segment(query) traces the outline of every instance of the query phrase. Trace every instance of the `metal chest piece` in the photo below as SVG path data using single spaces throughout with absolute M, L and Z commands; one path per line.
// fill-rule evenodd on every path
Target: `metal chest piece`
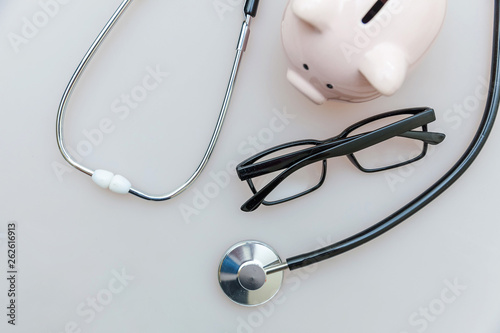
M 283 263 L 274 250 L 267 245 L 256 241 L 245 241 L 235 245 L 228 250 L 222 259 L 219 268 L 219 283 L 222 289 L 229 298 L 235 303 L 246 306 L 256 306 L 267 302 L 278 292 L 281 286 L 283 278 L 283 271 L 271 274 L 266 274 L 266 268 L 272 266 Z

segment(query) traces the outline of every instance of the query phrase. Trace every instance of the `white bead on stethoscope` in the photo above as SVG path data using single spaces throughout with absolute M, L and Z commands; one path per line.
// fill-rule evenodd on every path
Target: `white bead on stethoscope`
M 106 170 L 95 170 L 92 176 L 92 181 L 100 187 L 104 189 L 108 189 L 115 193 L 120 194 L 124 194 L 129 193 L 131 187 L 131 183 L 124 177 L 120 175 L 115 175 L 111 172 Z

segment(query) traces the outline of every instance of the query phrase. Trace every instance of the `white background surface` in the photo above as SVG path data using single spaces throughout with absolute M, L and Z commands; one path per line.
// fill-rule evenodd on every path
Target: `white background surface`
M 209 166 L 193 188 L 171 202 L 150 203 L 131 196 L 118 196 L 96 188 L 87 176 L 70 169 L 59 154 L 55 139 L 55 114 L 63 89 L 81 58 L 120 1 L 74 0 L 60 6 L 41 28 L 16 48 L 8 39 L 21 34 L 24 25 L 43 10 L 38 0 L 0 0 L 0 91 L 2 110 L 0 155 L 2 159 L 0 233 L 5 233 L 9 221 L 17 221 L 19 230 L 18 326 L 7 325 L 6 243 L 0 240 L 0 331 L 5 332 L 363 332 L 385 333 L 448 332 L 499 332 L 500 284 L 497 205 L 500 160 L 496 151 L 500 140 L 497 127 L 481 156 L 461 180 L 429 206 L 391 232 L 362 247 L 306 271 L 286 274 L 280 298 L 260 308 L 244 308 L 230 302 L 217 285 L 217 267 L 222 254 L 234 243 L 251 238 L 270 243 L 284 259 L 345 238 L 379 221 L 419 194 L 446 172 L 466 149 L 479 122 L 485 100 L 477 102 L 476 91 L 484 91 L 481 82 L 489 78 L 493 1 L 450 1 L 444 29 L 430 53 L 395 96 L 355 105 L 332 102 L 318 108 L 285 82 L 286 63 L 280 42 L 280 23 L 286 0 L 262 1 L 239 76 L 239 80 L 221 138 Z M 169 191 L 187 178 L 197 164 L 211 134 L 228 77 L 241 22 L 243 0 L 190 0 L 176 1 L 142 0 L 134 2 L 91 64 L 71 100 L 66 121 L 66 140 L 74 149 L 86 139 L 83 132 L 95 129 L 103 119 L 109 119 L 114 126 L 83 160 L 91 168 L 105 168 L 126 175 L 138 189 L 158 193 Z M 418 165 L 393 172 L 369 175 L 359 172 L 345 159 L 330 160 L 327 181 L 320 190 L 294 202 L 270 208 L 263 207 L 248 215 L 238 208 L 249 196 L 249 189 L 232 174 L 229 181 L 217 186 L 213 174 L 227 173 L 226 165 L 248 158 L 251 137 L 263 137 L 278 112 L 295 116 L 269 140 L 259 142 L 261 149 L 292 140 L 331 137 L 349 125 L 374 114 L 398 108 L 425 105 L 435 107 L 438 120 L 429 127 L 446 133 L 448 138 Z M 170 74 L 128 115 L 113 113 L 112 102 L 141 84 L 149 66 Z M 456 292 L 453 301 L 442 303 L 443 294 L 450 301 L 450 282 L 467 288 Z M 131 279 L 121 284 L 114 276 L 124 272 Z M 216 10 L 217 3 L 227 4 L 224 13 Z M 427 319 L 419 312 L 431 308 Z M 392 187 L 386 177 L 399 180 Z M 92 299 L 99 303 L 92 309 Z

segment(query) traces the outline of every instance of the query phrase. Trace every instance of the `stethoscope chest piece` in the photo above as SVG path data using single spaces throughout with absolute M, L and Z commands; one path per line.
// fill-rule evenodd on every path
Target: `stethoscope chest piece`
M 281 286 L 283 278 L 283 272 L 266 275 L 265 267 L 281 264 L 281 259 L 274 250 L 267 245 L 256 241 L 244 241 L 233 246 L 228 250 L 222 259 L 219 268 L 219 283 L 222 289 L 229 298 L 235 303 L 246 306 L 256 306 L 265 303 L 275 296 L 279 290 Z

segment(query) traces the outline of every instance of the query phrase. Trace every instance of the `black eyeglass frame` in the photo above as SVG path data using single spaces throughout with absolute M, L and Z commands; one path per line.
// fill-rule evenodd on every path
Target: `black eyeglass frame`
M 252 211 L 262 204 L 269 206 L 286 202 L 313 192 L 323 184 L 326 176 L 328 158 L 346 155 L 353 165 L 363 172 L 378 172 L 403 166 L 422 159 L 428 151 L 428 144 L 438 144 L 444 140 L 445 134 L 428 132 L 427 124 L 434 121 L 436 117 L 433 109 L 425 107 L 393 111 L 373 116 L 350 126 L 337 136 L 323 141 L 315 140 L 304 140 L 288 143 L 274 147 L 255 155 L 239 164 L 236 170 L 241 180 L 246 180 L 254 195 L 242 205 L 241 210 L 246 211 Z M 420 140 L 424 143 L 421 154 L 409 160 L 391 166 L 373 169 L 367 169 L 362 167 L 354 155 L 354 153 L 397 136 Z M 264 200 L 280 183 L 294 172 L 306 166 L 322 160 L 322 173 L 318 184 L 310 189 L 284 199 L 273 201 Z M 409 117 L 372 131 L 347 137 L 354 131 L 361 127 L 378 120 L 399 115 L 413 115 Z M 261 162 L 255 163 L 265 156 L 284 149 L 295 147 L 302 145 L 314 145 L 314 147 L 301 150 Z M 259 191 L 255 187 L 252 178 L 278 171 L 283 169 L 283 171 Z M 418 127 L 422 127 L 422 131 L 412 131 Z

